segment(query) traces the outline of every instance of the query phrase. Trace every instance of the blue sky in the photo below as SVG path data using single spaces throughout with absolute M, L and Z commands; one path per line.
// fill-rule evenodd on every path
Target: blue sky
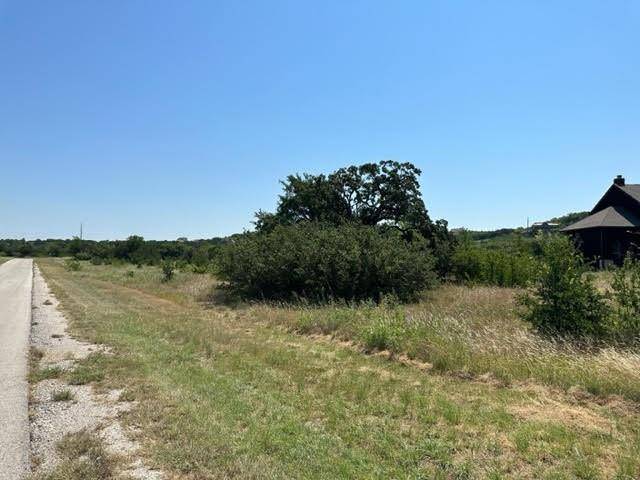
M 629 182 L 640 183 L 640 1 L 470 1 L 326 2 L 278 1 L 57 1 L 0 0 L 0 237 L 70 237 L 84 220 L 87 238 L 122 238 L 134 233 L 150 238 L 198 238 L 225 235 L 250 227 L 253 211 L 274 208 L 280 179 L 293 172 L 327 172 L 341 166 L 388 159 L 413 162 L 422 169 L 422 191 L 432 217 L 448 219 L 450 225 L 481 229 L 523 225 L 528 215 L 533 221 L 592 207 L 616 174 L 623 173 Z

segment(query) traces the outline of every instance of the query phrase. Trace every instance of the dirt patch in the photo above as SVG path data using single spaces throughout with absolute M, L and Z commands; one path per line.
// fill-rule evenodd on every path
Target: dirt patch
M 139 445 L 130 439 L 130 435 L 118 420 L 121 415 L 135 407 L 135 402 L 120 401 L 122 391 L 115 390 L 102 394 L 96 393 L 91 385 L 70 385 L 60 378 L 47 378 L 32 385 L 30 404 L 32 469 L 35 474 L 45 474 L 55 468 L 61 460 L 55 446 L 66 435 L 84 431 L 94 433 L 104 440 L 108 452 L 122 459 L 120 473 L 130 478 L 154 480 L 164 478 L 162 473 L 147 467 L 139 454 Z M 109 353 L 105 347 L 81 342 L 71 337 L 67 331 L 67 321 L 58 309 L 58 302 L 49 289 L 38 268 L 34 265 L 34 274 L 32 306 L 31 346 L 38 362 L 37 369 L 57 369 L 63 372 L 73 369 L 78 361 L 96 352 Z

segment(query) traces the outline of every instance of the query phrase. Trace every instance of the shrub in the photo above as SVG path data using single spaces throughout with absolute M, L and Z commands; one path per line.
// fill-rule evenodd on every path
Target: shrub
M 174 276 L 176 267 L 175 262 L 166 260 L 167 261 L 163 261 L 161 268 L 162 269 L 163 277 L 163 281 L 167 282 L 171 280 Z
M 473 245 L 470 241 L 462 241 L 456 248 L 452 256 L 452 264 L 451 271 L 457 281 L 495 285 L 505 287 L 526 287 L 534 278 L 537 267 L 537 261 L 531 254 L 524 252 L 513 252 L 501 250 L 491 250 Z
M 612 286 L 613 297 L 615 301 L 616 314 L 614 327 L 617 333 L 627 336 L 631 335 L 636 336 L 640 334 L 640 262 L 630 257 L 627 257 L 622 267 L 616 270 L 613 275 Z
M 173 260 L 173 264 L 175 269 L 184 271 L 189 270 L 190 266 L 189 262 L 183 259 L 179 259 L 177 260 Z
M 103 261 L 101 260 L 103 259 L 97 256 L 92 256 L 90 260 L 90 263 L 93 265 L 101 265 Z
M 522 315 L 525 320 L 531 323 L 540 331 L 574 335 L 595 335 L 603 333 L 610 313 L 610 309 L 603 294 L 599 293 L 594 284 L 592 276 L 588 274 L 584 259 L 567 236 L 553 235 L 539 238 L 543 260 L 538 270 L 532 292 L 524 295 L 519 299 L 525 308 Z
M 192 267 L 192 271 L 197 274 L 204 274 L 208 272 L 208 265 L 202 265 L 194 264 Z
M 61 390 L 55 391 L 53 392 L 51 397 L 53 402 L 68 401 L 73 400 L 74 397 L 72 392 L 68 389 L 63 389 L 65 390 Z
M 89 252 L 81 251 L 74 254 L 74 258 L 77 260 L 82 261 L 88 261 L 92 259 L 92 256 Z
M 316 301 L 335 299 L 357 300 L 368 299 L 379 301 L 387 294 L 395 294 L 400 300 L 405 301 L 416 297 L 418 293 L 434 283 L 433 258 L 426 248 L 424 240 L 418 236 L 411 242 L 404 241 L 400 233 L 392 230 L 383 232 L 375 227 L 352 224 L 337 226 L 314 223 L 302 223 L 290 226 L 278 226 L 268 233 L 248 233 L 235 237 L 222 251 L 219 267 L 221 277 L 229 282 L 234 291 L 250 297 L 291 300 L 302 297 Z
M 81 264 L 78 260 L 74 259 L 67 259 L 64 264 L 65 269 L 69 271 L 78 271 L 82 268 Z

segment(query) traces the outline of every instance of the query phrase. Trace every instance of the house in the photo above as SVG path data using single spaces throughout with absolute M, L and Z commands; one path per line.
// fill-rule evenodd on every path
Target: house
M 532 234 L 540 232 L 549 232 L 557 229 L 560 225 L 556 223 L 548 221 L 544 221 L 542 222 L 536 222 L 532 224 L 529 230 Z
M 562 229 L 562 231 L 573 236 L 586 258 L 596 259 L 601 267 L 614 263 L 620 265 L 629 251 L 638 254 L 640 245 L 640 184 L 627 185 L 623 176 L 618 175 L 610 187 L 592 210 L 589 216 Z

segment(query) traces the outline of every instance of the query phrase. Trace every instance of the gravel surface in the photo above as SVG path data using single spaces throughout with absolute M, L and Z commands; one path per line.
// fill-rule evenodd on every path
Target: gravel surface
M 112 453 L 126 457 L 129 462 L 121 473 L 135 479 L 155 480 L 163 478 L 161 472 L 147 468 L 143 460 L 138 457 L 139 445 L 130 439 L 125 428 L 120 423 L 119 416 L 134 407 L 136 403 L 119 401 L 121 390 L 115 390 L 102 394 L 96 393 L 91 385 L 68 385 L 59 379 L 48 379 L 32 385 L 30 410 L 31 426 L 31 454 L 34 473 L 48 472 L 60 461 L 54 445 L 67 434 L 85 430 L 95 432 L 105 441 L 107 449 Z M 72 369 L 77 360 L 85 358 L 94 351 L 108 352 L 103 347 L 78 341 L 67 334 L 67 321 L 58 308 L 58 302 L 48 288 L 36 265 L 34 272 L 32 307 L 31 346 L 41 352 L 40 367 L 56 367 L 66 370 Z M 71 391 L 71 400 L 57 401 L 52 400 L 53 394 L 64 390 Z
M 67 320 L 58 309 L 59 303 L 49 290 L 47 285 L 37 266 L 34 266 L 32 301 L 31 346 L 40 350 L 44 355 L 41 361 L 44 366 L 48 364 L 59 366 L 65 369 L 73 365 L 73 360 L 85 358 L 92 352 L 98 350 L 96 346 L 73 339 L 67 333 Z

